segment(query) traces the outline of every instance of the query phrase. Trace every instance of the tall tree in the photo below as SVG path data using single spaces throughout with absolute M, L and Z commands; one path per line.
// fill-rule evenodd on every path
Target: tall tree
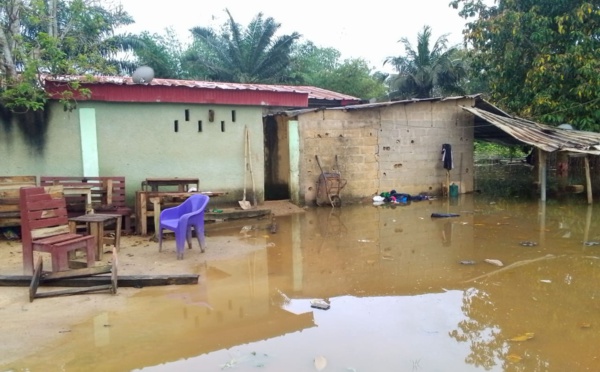
M 187 73 L 183 64 L 183 48 L 172 28 L 165 29 L 165 34 L 151 34 L 148 32 L 142 32 L 138 37 L 138 42 L 133 46 L 131 68 L 124 69 L 126 73 L 133 73 L 136 67 L 143 65 L 152 67 L 157 78 L 183 79 L 187 78 Z
M 125 36 L 116 37 L 113 32 L 116 28 L 133 22 L 130 16 L 119 7 L 109 9 L 101 6 L 99 0 L 29 0 L 2 0 L 0 5 L 0 100 L 5 109 L 18 112 L 42 109 L 47 98 L 40 80 L 41 74 L 81 74 L 101 72 L 115 72 L 117 68 L 114 57 L 132 40 Z
M 387 87 L 384 82 L 387 77 L 387 75 L 372 71 L 367 62 L 362 59 L 346 59 L 332 70 L 323 72 L 315 85 L 317 86 L 334 91 L 365 99 L 387 97 Z
M 497 0 L 495 6 L 488 6 L 481 0 L 452 0 L 451 5 L 466 19 L 473 17 L 467 25 L 466 38 L 474 50 L 474 68 L 485 74 L 491 88 L 491 99 L 504 108 L 518 115 L 550 124 L 570 123 L 581 129 L 600 131 L 600 41 L 600 2 L 588 0 Z
M 428 98 L 435 95 L 450 94 L 463 94 L 464 92 L 460 85 L 460 81 L 466 75 L 466 68 L 461 59 L 456 58 L 458 48 L 454 46 L 448 47 L 447 35 L 442 35 L 431 45 L 431 30 L 430 26 L 424 26 L 423 30 L 417 34 L 417 45 L 415 50 L 407 38 L 403 38 L 398 41 L 404 45 L 405 55 L 385 58 L 384 65 L 389 64 L 396 70 L 397 74 L 390 76 L 391 97 L 408 98 Z
M 275 36 L 281 25 L 270 17 L 264 18 L 262 13 L 257 14 L 245 29 L 234 20 L 230 12 L 226 10 L 229 19 L 219 33 L 208 27 L 196 27 L 191 30 L 194 40 L 191 50 L 186 54 L 188 63 L 198 65 L 201 71 L 206 71 L 207 77 L 212 80 L 221 81 L 247 83 L 280 83 L 289 81 L 290 56 L 294 43 L 302 36 L 295 32 L 289 35 Z

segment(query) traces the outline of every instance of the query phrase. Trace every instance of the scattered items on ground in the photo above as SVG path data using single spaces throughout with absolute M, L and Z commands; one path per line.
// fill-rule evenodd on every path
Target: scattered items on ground
M 533 247 L 538 245 L 538 243 L 534 241 L 523 241 L 519 243 L 522 246 L 529 247 Z
M 598 241 L 586 241 L 582 243 L 586 246 L 600 246 L 600 242 Z
M 552 281 L 547 279 L 541 279 L 540 282 L 543 283 L 552 283 Z
M 476 263 L 476 261 L 472 260 L 462 260 L 461 259 L 460 264 L 465 265 L 475 265 Z
M 312 309 L 313 308 L 321 309 L 323 310 L 327 310 L 330 308 L 330 304 L 324 300 L 320 299 L 314 299 L 310 301 Z
M 394 204 L 408 205 L 413 201 L 431 200 L 435 199 L 433 197 L 423 193 L 418 195 L 412 195 L 404 193 L 399 193 L 394 190 L 387 192 L 382 192 L 381 194 L 373 196 L 373 205 L 378 206 L 383 205 L 387 203 Z
M 495 259 L 485 259 L 484 262 L 500 267 L 504 266 L 503 262 L 499 260 Z

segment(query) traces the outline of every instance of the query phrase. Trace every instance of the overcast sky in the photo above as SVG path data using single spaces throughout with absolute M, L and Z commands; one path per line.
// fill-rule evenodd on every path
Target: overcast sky
M 228 20 L 224 8 L 229 9 L 235 21 L 245 27 L 259 11 L 266 17 L 273 17 L 281 26 L 277 35 L 288 34 L 294 32 L 300 33 L 304 41 L 309 40 L 321 47 L 332 47 L 340 51 L 343 58 L 365 58 L 374 69 L 383 70 L 383 60 L 389 56 L 403 55 L 404 50 L 398 40 L 403 37 L 407 37 L 415 47 L 417 34 L 426 25 L 431 26 L 434 40 L 443 34 L 448 34 L 449 41 L 453 44 L 462 43 L 462 30 L 466 21 L 458 16 L 458 11 L 448 5 L 451 0 L 382 0 L 369 2 L 361 1 L 308 0 L 300 1 L 223 0 L 207 1 L 171 0 L 157 2 L 145 0 L 116 0 L 137 22 L 125 30 L 133 32 L 148 31 L 162 34 L 167 27 L 172 27 L 178 33 L 182 42 L 188 42 L 190 37 L 189 29 L 196 26 L 208 26 L 217 28 Z

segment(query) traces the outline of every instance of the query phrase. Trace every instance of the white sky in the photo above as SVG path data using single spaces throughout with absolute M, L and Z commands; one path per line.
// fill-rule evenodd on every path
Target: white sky
M 333 47 L 341 52 L 342 58 L 364 58 L 376 70 L 388 70 L 382 67 L 383 61 L 387 56 L 396 56 L 404 54 L 404 48 L 397 40 L 406 36 L 416 47 L 416 36 L 426 24 L 431 27 L 434 41 L 443 34 L 449 34 L 448 38 L 451 44 L 462 43 L 462 29 L 466 21 L 458 16 L 458 11 L 448 5 L 451 0 L 384 0 L 369 2 L 323 0 L 319 1 L 311 0 L 298 1 L 224 0 L 205 1 L 173 0 L 158 2 L 146 0 L 113 0 L 121 3 L 126 11 L 133 17 L 136 23 L 125 30 L 132 32 L 146 31 L 162 34 L 167 27 L 171 27 L 180 35 L 179 39 L 185 43 L 190 39 L 189 29 L 196 26 L 212 27 L 216 29 L 228 19 L 224 8 L 229 9 L 235 21 L 245 27 L 259 11 L 266 17 L 273 17 L 281 26 L 276 36 L 298 32 L 303 36 L 303 41 L 309 40 L 320 47 Z

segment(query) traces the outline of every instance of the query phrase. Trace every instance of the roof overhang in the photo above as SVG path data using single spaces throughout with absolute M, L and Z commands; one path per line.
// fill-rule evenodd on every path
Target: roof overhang
M 600 133 L 558 128 L 509 115 L 484 100 L 478 100 L 475 107 L 462 107 L 465 111 L 469 112 L 475 116 L 474 125 L 474 134 L 476 139 L 507 145 L 530 145 L 547 152 L 563 151 L 577 153 L 583 153 L 595 155 L 600 155 Z

